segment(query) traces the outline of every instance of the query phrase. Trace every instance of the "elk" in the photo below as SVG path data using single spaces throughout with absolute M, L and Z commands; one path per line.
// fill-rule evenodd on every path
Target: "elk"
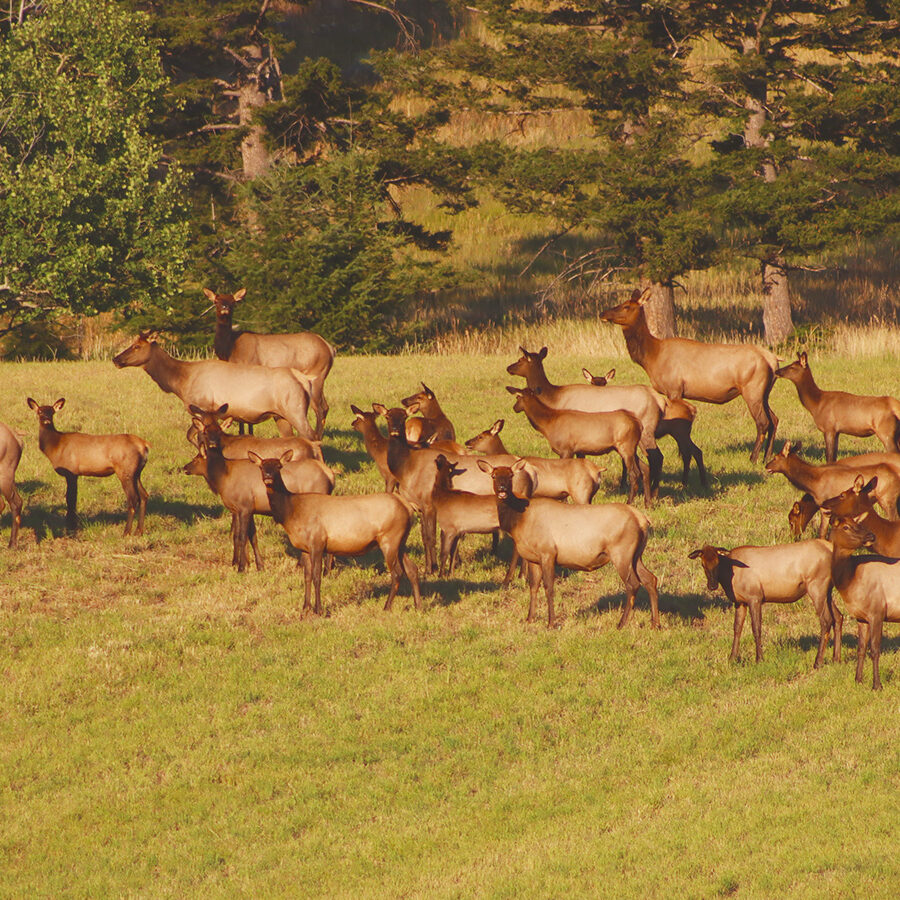
M 589 504 L 599 489 L 601 473 L 605 470 L 586 458 L 555 459 L 531 456 L 519 457 L 510 453 L 499 436 L 504 424 L 504 419 L 494 421 L 491 427 L 466 441 L 466 449 L 495 456 L 495 464 L 511 465 L 518 458 L 524 458 L 537 477 L 533 495 L 560 500 L 569 498 L 576 503 Z
M 107 434 L 99 435 L 59 432 L 54 425 L 54 415 L 64 407 L 66 400 L 61 398 L 51 405 L 40 405 L 29 396 L 26 405 L 37 413 L 39 428 L 39 448 L 50 461 L 55 471 L 66 479 L 66 526 L 69 531 L 77 530 L 77 489 L 79 476 L 104 477 L 115 474 L 119 479 L 125 492 L 128 511 L 124 534 L 130 535 L 136 510 L 138 514 L 136 534 L 142 536 L 148 495 L 140 477 L 148 459 L 149 444 L 140 437 L 130 434 Z
M 326 495 L 289 492 L 282 477 L 283 466 L 291 459 L 289 451 L 278 459 L 263 459 L 253 453 L 250 458 L 260 468 L 274 519 L 284 528 L 292 545 L 301 552 L 304 569 L 305 594 L 304 611 L 311 608 L 311 586 L 315 592 L 315 613 L 322 615 L 321 581 L 324 554 L 343 556 L 360 556 L 376 545 L 381 549 L 391 579 L 389 593 L 384 609 L 390 611 L 404 571 L 411 585 L 416 609 L 421 609 L 421 596 L 417 569 L 407 552 L 406 545 L 414 513 L 410 505 L 396 494 L 383 493 L 367 495 Z
M 643 585 L 650 596 L 652 628 L 659 628 L 657 579 L 643 564 L 642 555 L 646 546 L 650 523 L 643 513 L 625 504 L 617 503 L 594 505 L 563 504 L 549 499 L 517 496 L 513 488 L 514 476 L 525 469 L 525 460 L 519 460 L 511 466 L 494 466 L 484 458 L 478 458 L 478 467 L 491 476 L 500 527 L 512 537 L 518 554 L 529 563 L 530 601 L 527 622 L 534 622 L 539 584 L 543 584 L 548 606 L 548 627 L 557 625 L 554 609 L 555 567 L 559 565 L 575 569 L 590 571 L 612 562 L 626 588 L 626 598 L 618 627 L 623 627 L 630 617 L 638 588 Z
M 821 507 L 826 500 L 837 495 L 853 484 L 858 473 L 868 478 L 878 476 L 876 498 L 890 520 L 898 519 L 897 502 L 900 497 L 900 477 L 889 467 L 884 464 L 854 467 L 837 464 L 813 465 L 802 459 L 788 440 L 784 445 L 780 453 L 774 455 L 765 465 L 767 474 L 781 473 L 798 489 L 808 493 L 817 506 Z M 824 520 L 820 536 L 824 533 Z
M 875 509 L 872 495 L 877 482 L 877 476 L 866 482 L 862 475 L 858 475 L 853 485 L 836 497 L 825 501 L 822 508 L 833 517 L 853 517 L 864 513 L 865 517 L 863 521 L 866 527 L 875 537 L 871 547 L 876 553 L 895 558 L 900 557 L 900 521 L 890 521 L 880 516 Z
M 819 509 L 818 505 L 809 493 L 804 493 L 799 501 L 795 501 L 788 515 L 788 521 L 791 534 L 795 540 L 800 537 L 815 514 Z M 819 533 L 824 533 L 826 526 L 823 522 Z
M 406 419 L 406 432 L 409 442 L 444 441 L 455 442 L 456 436 L 454 426 L 441 408 L 433 391 L 422 382 L 422 390 L 400 401 L 410 417 Z
M 271 457 L 282 453 L 289 449 L 293 450 L 293 460 L 314 459 L 324 462 L 321 441 L 311 440 L 295 435 L 264 438 L 252 435 L 233 435 L 224 430 L 232 425 L 233 418 L 227 415 L 228 404 L 224 404 L 215 411 L 204 411 L 192 403 L 189 408 L 194 419 L 199 420 L 199 425 L 192 422 L 187 431 L 187 440 L 196 447 L 199 443 L 200 431 L 218 429 L 219 433 L 219 444 L 226 459 L 248 459 L 247 453 L 251 450 L 261 456 Z
M 513 411 L 524 412 L 534 428 L 546 438 L 552 450 L 563 458 L 571 458 L 577 454 L 601 455 L 614 450 L 618 453 L 629 476 L 629 490 L 628 503 L 632 502 L 638 489 L 638 480 L 642 477 L 645 505 L 653 505 L 648 470 L 640 465 L 636 451 L 640 441 L 641 425 L 637 417 L 624 410 L 591 413 L 572 410 L 556 410 L 545 405 L 531 388 L 506 387 L 516 398 Z
M 765 441 L 764 458 L 768 458 L 772 451 L 778 419 L 768 403 L 774 382 L 777 359 L 769 350 L 751 345 L 711 344 L 683 338 L 656 338 L 649 330 L 643 306 L 650 292 L 635 290 L 630 299 L 601 313 L 600 320 L 622 326 L 628 352 L 632 360 L 645 369 L 653 387 L 669 399 L 687 399 L 719 404 L 727 403 L 739 395 L 743 397 L 757 426 L 757 436 L 750 457 L 755 463 Z
M 690 466 L 692 459 L 696 464 L 701 484 L 704 488 L 708 488 L 708 479 L 704 464 L 702 451 L 693 441 L 691 432 L 698 409 L 692 404 L 683 399 L 662 398 L 664 404 L 663 413 L 654 432 L 657 439 L 670 435 L 676 442 L 683 466 L 682 485 L 686 489 L 688 485 Z M 588 382 L 597 386 L 606 386 L 615 376 L 615 367 L 602 376 L 594 376 L 588 369 L 582 368 L 582 374 Z
M 741 546 L 731 550 L 706 545 L 689 553 L 689 559 L 699 559 L 706 575 L 708 589 L 712 591 L 721 586 L 727 598 L 734 606 L 734 634 L 730 658 L 732 662 L 738 660 L 740 639 L 748 608 L 755 645 L 757 662 L 763 660 L 761 626 L 762 603 L 793 603 L 808 594 L 813 603 L 820 622 L 820 641 L 813 668 L 821 667 L 832 626 L 834 630 L 833 661 L 840 661 L 843 616 L 832 604 L 831 546 L 826 540 L 814 539 L 791 544 L 770 546 Z
M 809 411 L 816 426 L 824 435 L 826 462 L 833 463 L 837 460 L 838 443 L 841 433 L 859 437 L 877 436 L 888 452 L 900 451 L 900 400 L 890 396 L 861 396 L 842 391 L 821 390 L 814 380 L 808 361 L 807 352 L 800 352 L 797 360 L 775 371 L 775 375 L 793 382 L 796 386 L 801 404 Z
M 315 437 L 321 440 L 329 407 L 324 395 L 324 383 L 332 367 L 335 355 L 335 349 L 320 336 L 312 332 L 281 334 L 263 334 L 247 331 L 235 330 L 232 323 L 234 308 L 247 294 L 243 288 L 233 294 L 220 294 L 204 288 L 204 293 L 216 308 L 216 325 L 214 341 L 214 351 L 218 359 L 235 363 L 266 366 L 272 368 L 289 368 L 301 371 L 308 379 L 310 401 L 316 420 Z
M 832 579 L 844 602 L 847 614 L 856 619 L 858 624 L 858 640 L 856 682 L 862 682 L 866 650 L 871 652 L 873 663 L 873 690 L 880 690 L 882 686 L 879 673 L 879 665 L 884 622 L 900 622 L 900 559 L 874 555 L 852 556 L 853 550 L 873 545 L 875 537 L 866 524 L 866 513 L 855 517 L 835 518 L 832 524 Z
M 615 386 L 601 386 L 584 384 L 554 385 L 547 378 L 543 364 L 548 352 L 546 346 L 535 352 L 530 352 L 520 346 L 522 356 L 506 368 L 509 374 L 524 377 L 528 388 L 539 394 L 542 402 L 554 409 L 588 412 L 608 412 L 624 410 L 637 417 L 641 425 L 640 446 L 647 455 L 650 468 L 650 487 L 655 491 L 658 486 L 662 465 L 662 455 L 656 443 L 656 432 L 663 409 L 660 399 L 654 391 L 643 385 Z
M 257 570 L 264 568 L 257 542 L 254 515 L 271 515 L 268 495 L 260 478 L 257 466 L 248 457 L 244 459 L 227 459 L 223 454 L 221 431 L 216 424 L 206 426 L 195 416 L 194 423 L 198 430 L 198 453 L 183 469 L 185 474 L 203 476 L 213 493 L 219 496 L 223 504 L 233 517 L 231 531 L 233 546 L 232 565 L 243 573 L 248 565 L 247 544 L 252 547 Z M 335 483 L 334 473 L 318 459 L 300 459 L 285 466 L 283 478 L 291 491 L 321 494 L 331 494 Z M 293 460 L 293 451 L 289 449 L 284 454 L 290 453 Z
M 292 425 L 303 438 L 316 439 L 306 417 L 309 401 L 306 376 L 297 369 L 267 367 L 226 362 L 218 360 L 182 361 L 172 357 L 155 342 L 156 333 L 145 331 L 139 334 L 130 345 L 112 360 L 117 369 L 131 366 L 143 368 L 164 392 L 177 394 L 189 411 L 192 405 L 204 410 L 216 410 L 226 403 L 232 416 L 242 421 L 253 424 L 274 417 L 282 436 L 289 436 Z
M 5 424 L 0 423 L 0 514 L 4 507 L 3 497 L 9 503 L 12 519 L 10 537 L 8 547 L 12 549 L 17 547 L 18 537 L 23 506 L 23 501 L 16 487 L 15 480 L 15 473 L 20 460 L 23 448 L 22 438 Z
M 375 463 L 385 482 L 385 492 L 391 493 L 397 490 L 398 484 L 397 478 L 390 471 L 387 460 L 388 440 L 379 429 L 377 422 L 378 413 L 374 408 L 378 404 L 373 404 L 373 411 L 365 412 L 351 403 L 351 409 L 355 417 L 351 424 L 354 429 L 362 435 L 366 450 Z

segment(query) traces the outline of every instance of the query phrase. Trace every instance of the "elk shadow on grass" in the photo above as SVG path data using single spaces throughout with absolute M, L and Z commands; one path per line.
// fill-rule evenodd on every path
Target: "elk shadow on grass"
M 845 617 L 841 644 L 842 658 L 845 663 L 849 659 L 855 662 L 857 647 L 857 634 L 854 626 L 855 620 Z M 796 648 L 806 653 L 819 649 L 819 636 L 811 632 L 800 637 L 790 637 L 783 640 L 785 646 Z M 900 636 L 893 636 L 883 635 L 881 647 L 882 653 L 900 650 Z M 824 660 L 831 662 L 831 640 Z M 815 620 L 813 618 L 810 627 L 814 627 Z
M 661 615 L 675 615 L 688 623 L 704 619 L 708 610 L 723 609 L 723 603 L 715 597 L 704 594 L 675 594 L 659 591 L 659 610 Z M 586 618 L 597 616 L 609 612 L 621 612 L 625 597 L 624 590 L 599 597 L 597 601 L 577 611 L 576 618 Z M 635 611 L 649 611 L 650 607 L 648 594 L 642 587 L 638 592 L 635 603 Z
M 329 435 L 331 439 L 341 441 L 354 440 L 358 446 L 351 449 L 336 446 L 330 441 L 322 445 L 323 456 L 326 464 L 331 467 L 338 468 L 344 472 L 349 473 L 361 471 L 367 463 L 374 467 L 374 463 L 366 451 L 360 435 L 355 430 L 337 429 L 329 429 Z

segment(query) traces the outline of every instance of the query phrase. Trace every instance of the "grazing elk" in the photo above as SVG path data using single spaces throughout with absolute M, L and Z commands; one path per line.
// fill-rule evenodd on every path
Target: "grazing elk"
M 802 459 L 788 440 L 784 445 L 780 453 L 774 455 L 766 464 L 767 474 L 781 473 L 798 489 L 807 493 L 820 508 L 827 499 L 834 497 L 852 485 L 857 475 L 861 474 L 867 478 L 878 476 L 875 496 L 890 520 L 898 520 L 897 502 L 900 497 L 900 477 L 889 467 L 883 464 L 866 466 L 851 467 L 838 464 L 813 465 Z M 824 535 L 825 524 L 824 519 L 820 535 Z
M 824 434 L 826 462 L 833 463 L 837 460 L 839 434 L 846 434 L 859 437 L 877 436 L 884 446 L 886 451 L 893 452 L 900 450 L 900 400 L 890 396 L 861 396 L 842 391 L 821 390 L 816 383 L 810 369 L 806 352 L 801 352 L 797 360 L 776 370 L 775 375 L 795 383 L 801 403 L 810 413 L 816 426 Z
M 292 425 L 303 438 L 316 439 L 306 417 L 309 401 L 306 376 L 300 370 L 231 363 L 218 360 L 182 361 L 172 357 L 155 342 L 155 332 L 140 332 L 129 347 L 112 359 L 117 368 L 133 366 L 143 368 L 164 392 L 177 394 L 189 411 L 192 405 L 204 410 L 216 410 L 226 403 L 233 418 L 252 424 L 274 417 L 282 436 L 289 436 Z
M 310 401 L 316 420 L 315 437 L 321 440 L 329 407 L 324 395 L 324 383 L 333 365 L 335 350 L 328 342 L 312 331 L 286 334 L 264 334 L 234 329 L 232 323 L 234 308 L 245 296 L 246 288 L 231 294 L 219 294 L 204 288 L 204 292 L 216 309 L 216 327 L 214 341 L 214 352 L 219 359 L 230 362 L 279 368 L 298 369 L 308 378 Z
M 632 414 L 623 410 L 590 413 L 573 410 L 550 409 L 530 387 L 522 389 L 508 386 L 507 390 L 517 398 L 513 410 L 524 413 L 534 428 L 546 438 L 552 450 L 564 459 L 579 455 L 601 455 L 614 450 L 618 453 L 629 476 L 629 491 L 628 502 L 632 502 L 638 489 L 639 478 L 643 480 L 645 506 L 653 505 L 648 469 L 640 464 L 637 453 L 641 432 L 641 422 Z
M 825 501 L 822 508 L 833 518 L 854 517 L 865 513 L 864 524 L 874 537 L 872 548 L 876 553 L 895 558 L 900 557 L 900 521 L 890 521 L 880 516 L 874 508 L 873 492 L 877 482 L 877 477 L 866 482 L 862 475 L 858 475 L 853 485 L 838 496 Z
M 311 608 L 311 586 L 315 592 L 315 613 L 322 615 L 321 588 L 322 565 L 325 554 L 341 556 L 360 556 L 376 545 L 380 548 L 390 575 L 390 590 L 384 609 L 390 610 L 404 571 L 411 584 L 416 609 L 421 609 L 421 596 L 417 568 L 407 553 L 406 544 L 414 513 L 410 505 L 396 494 L 346 495 L 295 494 L 289 492 L 282 478 L 282 468 L 290 459 L 289 451 L 279 459 L 263 459 L 253 453 L 250 458 L 260 468 L 274 518 L 285 530 L 292 545 L 301 551 L 304 569 L 305 591 L 304 611 Z
M 821 667 L 832 626 L 834 630 L 833 660 L 839 662 L 843 616 L 832 604 L 831 546 L 826 540 L 814 539 L 791 544 L 770 546 L 741 546 L 730 550 L 706 545 L 689 553 L 689 559 L 700 559 L 707 578 L 708 589 L 712 591 L 721 586 L 727 598 L 734 606 L 734 634 L 730 658 L 732 662 L 739 658 L 739 645 L 746 614 L 749 609 L 757 662 L 762 660 L 761 614 L 763 603 L 793 603 L 808 594 L 813 603 L 820 622 L 820 641 L 813 668 Z
M 12 518 L 9 548 L 15 548 L 17 544 L 23 506 L 23 501 L 16 487 L 15 480 L 15 473 L 20 460 L 23 448 L 23 442 L 20 436 L 4 424 L 0 422 L 0 514 L 4 507 L 3 497 L 9 503 Z
M 538 394 L 543 403 L 554 409 L 588 412 L 609 412 L 625 410 L 638 418 L 641 428 L 639 445 L 647 455 L 650 468 L 650 482 L 653 492 L 658 486 L 662 465 L 662 455 L 656 443 L 656 432 L 663 410 L 660 399 L 654 391 L 645 385 L 612 386 L 598 386 L 580 383 L 560 386 L 552 384 L 546 376 L 543 363 L 547 355 L 547 346 L 536 352 L 530 352 L 520 347 L 522 356 L 506 368 L 509 374 L 524 377 L 528 388 Z
M 218 430 L 220 447 L 226 459 L 248 459 L 248 452 L 252 451 L 263 457 L 279 456 L 289 449 L 293 451 L 293 460 L 314 459 L 324 462 L 321 441 L 311 440 L 296 435 L 273 437 L 260 437 L 253 435 L 233 435 L 224 430 L 232 425 L 233 418 L 227 415 L 229 404 L 224 404 L 215 411 L 205 411 L 192 404 L 188 407 L 194 419 L 200 420 L 198 425 L 193 420 L 187 431 L 187 439 L 193 446 L 198 446 L 200 432 Z
M 708 480 L 701 449 L 692 441 L 692 428 L 698 409 L 692 404 L 683 399 L 662 398 L 664 405 L 663 415 L 659 420 L 655 433 L 657 439 L 670 435 L 676 442 L 683 466 L 682 479 L 683 488 L 687 488 L 691 461 L 696 463 L 701 484 L 704 488 L 708 488 Z M 597 386 L 606 386 L 615 376 L 615 368 L 611 369 L 603 376 L 596 376 L 584 367 L 581 372 L 588 382 Z
M 866 650 L 870 650 L 873 660 L 873 691 L 882 689 L 879 666 L 883 627 L 884 622 L 900 622 L 900 559 L 874 555 L 852 556 L 853 550 L 873 545 L 875 537 L 867 525 L 866 513 L 855 517 L 835 518 L 832 524 L 832 579 L 843 600 L 848 615 L 856 619 L 858 624 L 858 640 L 856 682 L 862 682 Z
M 622 326 L 629 356 L 645 369 L 653 387 L 669 399 L 689 399 L 723 405 L 740 395 L 745 401 L 757 427 L 757 436 L 750 458 L 755 463 L 765 441 L 764 459 L 771 454 L 779 417 L 770 409 L 769 398 L 774 382 L 777 359 L 769 350 L 751 345 L 711 344 L 683 338 L 657 338 L 650 332 L 643 307 L 649 293 L 636 290 L 629 300 L 603 312 L 599 319 Z
M 799 539 L 814 515 L 819 510 L 819 506 L 809 493 L 804 493 L 799 501 L 795 501 L 788 515 L 788 522 L 792 538 Z M 823 535 L 827 528 L 823 521 L 819 533 Z
M 222 433 L 217 424 L 205 425 L 198 416 L 192 420 L 198 431 L 198 453 L 183 469 L 185 474 L 202 476 L 213 493 L 219 496 L 223 504 L 232 516 L 231 534 L 233 543 L 232 565 L 243 573 L 249 563 L 247 549 L 248 542 L 252 548 L 257 570 L 263 569 L 263 562 L 258 548 L 254 515 L 271 515 L 269 497 L 259 476 L 259 469 L 250 459 L 251 449 L 245 459 L 229 459 L 224 456 L 221 441 Z M 283 479 L 292 492 L 331 494 L 335 481 L 334 472 L 318 459 L 301 459 L 285 464 Z M 293 460 L 293 451 L 289 449 L 283 453 Z
M 433 391 L 422 382 L 422 390 L 402 400 L 402 405 L 407 410 L 406 431 L 408 440 L 412 443 L 421 443 L 439 441 L 455 442 L 456 438 L 454 426 L 441 408 Z
M 517 496 L 513 489 L 513 477 L 527 465 L 523 459 L 510 466 L 495 466 L 480 457 L 477 465 L 492 478 L 500 527 L 512 537 L 518 554 L 529 563 L 530 602 L 527 621 L 534 621 L 539 586 L 542 582 L 548 605 L 548 627 L 556 626 L 554 607 L 555 565 L 590 571 L 612 562 L 626 588 L 626 598 L 618 627 L 624 627 L 630 616 L 638 589 L 642 584 L 650 595 L 652 627 L 659 628 L 657 579 L 643 564 L 642 555 L 646 546 L 650 523 L 644 514 L 625 504 L 618 503 L 594 505 L 566 504 L 547 499 Z
M 55 471 L 66 479 L 66 524 L 69 531 L 77 529 L 77 488 L 79 476 L 104 477 L 115 474 L 119 478 L 126 496 L 128 510 L 124 535 L 130 535 L 136 510 L 138 514 L 136 534 L 142 536 L 148 495 L 141 481 L 141 474 L 147 462 L 149 451 L 149 444 L 140 437 L 130 434 L 108 434 L 98 435 L 58 432 L 54 424 L 54 415 L 65 406 L 65 399 L 61 398 L 51 405 L 40 405 L 29 396 L 26 404 L 37 413 L 39 428 L 39 448 L 50 461 Z
M 586 458 L 555 459 L 531 456 L 520 457 L 510 454 L 499 435 L 505 421 L 501 419 L 494 422 L 491 427 L 466 441 L 466 447 L 470 450 L 491 455 L 495 460 L 495 464 L 511 465 L 519 458 L 524 458 L 537 477 L 533 495 L 560 500 L 569 498 L 576 503 L 590 503 L 599 489 L 601 473 L 605 470 Z

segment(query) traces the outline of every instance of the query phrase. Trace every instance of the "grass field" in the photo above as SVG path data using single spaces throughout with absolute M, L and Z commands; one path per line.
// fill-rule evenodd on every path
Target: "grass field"
M 499 588 L 505 562 L 491 557 L 487 538 L 464 541 L 459 579 L 423 580 L 426 608 L 417 614 L 404 594 L 391 614 L 381 611 L 389 581 L 375 559 L 343 565 L 324 583 L 327 617 L 301 617 L 302 583 L 279 528 L 266 519 L 259 525 L 266 570 L 239 575 L 230 568 L 229 521 L 204 484 L 179 472 L 193 454 L 183 435 L 189 422 L 179 402 L 138 370 L 116 371 L 109 362 L 0 364 L 0 419 L 28 434 L 18 479 L 27 503 L 19 551 L 5 550 L 9 513 L 3 517 L 0 568 L 0 896 L 631 897 L 893 897 L 898 881 L 896 799 L 900 781 L 900 641 L 889 627 L 882 659 L 883 693 L 854 684 L 855 627 L 847 622 L 843 662 L 812 671 L 819 626 L 809 601 L 763 612 L 764 662 L 755 665 L 748 623 L 741 664 L 728 664 L 733 616 L 720 595 L 710 596 L 689 551 L 705 541 L 727 546 L 788 540 L 786 513 L 797 494 L 782 477 L 767 478 L 747 461 L 753 425 L 741 401 L 702 409 L 694 430 L 714 483 L 711 492 L 681 491 L 673 443 L 663 444 L 666 474 L 645 561 L 660 580 L 663 629 L 653 633 L 643 591 L 631 626 L 615 630 L 622 588 L 612 569 L 558 579 L 559 630 L 525 624 L 526 587 Z M 497 353 L 338 359 L 330 381 L 326 454 L 343 492 L 378 490 L 381 483 L 350 425 L 349 404 L 396 403 L 425 379 L 465 438 L 503 416 L 507 445 L 520 452 L 545 452 L 541 441 L 512 410 L 505 367 L 517 354 L 514 339 Z M 145 537 L 123 539 L 124 497 L 115 479 L 81 480 L 79 536 L 64 535 L 64 484 L 39 452 L 27 395 L 44 404 L 66 396 L 60 429 L 138 432 L 153 446 L 144 480 L 151 494 Z M 820 384 L 868 393 L 898 392 L 900 364 L 895 357 L 810 357 Z M 580 368 L 617 368 L 620 383 L 647 380 L 602 329 L 592 356 L 549 338 L 548 374 L 558 383 L 580 378 Z M 790 384 L 779 383 L 772 394 L 781 438 L 802 439 L 820 462 L 823 444 Z M 844 453 L 878 448 L 873 441 L 842 440 Z M 422 565 L 418 526 L 411 549 Z M 619 470 L 610 462 L 609 491 Z

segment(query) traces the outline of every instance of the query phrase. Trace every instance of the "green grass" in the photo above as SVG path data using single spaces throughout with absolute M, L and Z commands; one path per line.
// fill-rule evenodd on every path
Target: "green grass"
M 813 673 L 818 624 L 808 599 L 784 608 L 763 607 L 764 662 L 755 665 L 748 624 L 739 665 L 728 664 L 732 618 L 720 595 L 710 597 L 688 551 L 704 541 L 727 545 L 788 540 L 786 512 L 797 493 L 780 477 L 767 478 L 747 460 L 753 424 L 741 403 L 703 407 L 694 431 L 715 484 L 710 493 L 681 492 L 672 442 L 663 444 L 667 472 L 645 561 L 660 578 L 663 631 L 652 632 L 643 591 L 631 626 L 615 630 L 622 587 L 611 569 L 559 578 L 557 598 L 566 618 L 558 631 L 524 624 L 527 591 L 521 583 L 499 589 L 505 562 L 492 558 L 483 537 L 464 541 L 459 579 L 424 580 L 425 610 L 416 614 L 405 594 L 392 613 L 382 612 L 388 581 L 379 564 L 346 564 L 324 583 L 328 617 L 301 617 L 302 583 L 278 526 L 265 519 L 259 529 L 267 569 L 240 576 L 229 568 L 228 520 L 203 483 L 178 472 L 190 456 L 183 408 L 142 373 L 99 363 L 0 364 L 0 419 L 28 433 L 18 478 L 27 508 L 18 552 L 0 553 L 0 896 L 431 896 L 800 897 L 893 896 L 900 870 L 895 847 L 898 776 L 898 635 L 889 632 L 882 660 L 883 694 L 854 683 L 855 628 L 848 622 L 844 662 Z M 511 409 L 505 365 L 517 355 L 512 341 L 502 354 L 339 358 L 329 384 L 330 416 L 325 450 L 342 491 L 375 490 L 381 484 L 350 427 L 349 403 L 395 402 L 425 379 L 465 438 L 502 416 L 510 448 L 541 453 L 543 444 Z M 26 395 L 45 403 L 66 396 L 58 427 L 93 432 L 129 430 L 148 438 L 152 448 L 145 478 L 151 497 L 145 537 L 124 539 L 124 495 L 115 479 L 82 479 L 80 535 L 65 537 L 63 483 L 37 449 L 35 416 L 25 406 Z M 897 359 L 811 357 L 820 384 L 863 392 L 897 392 Z M 621 382 L 646 380 L 622 355 L 588 356 L 550 340 L 549 376 L 560 383 L 615 365 Z M 789 383 L 772 392 L 782 438 L 803 439 L 820 460 L 823 445 Z M 875 448 L 873 441 L 843 440 L 844 452 Z M 423 561 L 416 527 L 412 555 Z M 619 469 L 610 462 L 609 489 Z

